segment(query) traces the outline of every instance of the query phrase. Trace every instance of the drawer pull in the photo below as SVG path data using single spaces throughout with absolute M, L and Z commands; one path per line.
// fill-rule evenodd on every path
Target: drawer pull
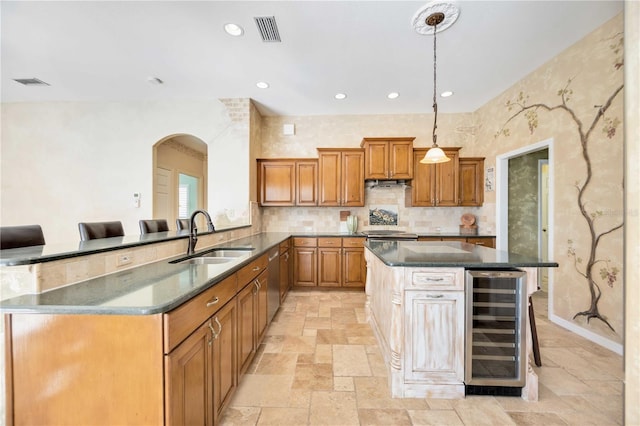
M 439 295 L 431 295 L 427 294 L 426 297 L 429 298 L 442 298 L 445 296 L 441 294 Z
M 262 269 L 258 266 L 255 267 L 251 270 L 254 272 L 261 270 L 259 269 Z
M 210 307 L 218 303 L 219 301 L 219 297 L 215 296 L 211 301 L 207 302 L 206 307 Z

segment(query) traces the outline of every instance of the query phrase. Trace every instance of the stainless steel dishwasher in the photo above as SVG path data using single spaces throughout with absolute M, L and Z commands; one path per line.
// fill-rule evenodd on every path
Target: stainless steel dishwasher
M 280 276 L 279 253 L 279 246 L 277 246 L 268 252 L 268 289 L 267 293 L 268 301 L 268 321 L 271 322 L 279 307 L 280 303 Z

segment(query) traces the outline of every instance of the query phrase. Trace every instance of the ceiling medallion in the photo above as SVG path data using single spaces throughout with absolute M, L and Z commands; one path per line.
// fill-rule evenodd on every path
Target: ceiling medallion
M 452 25 L 457 19 L 460 13 L 460 10 L 456 4 L 447 2 L 431 2 L 424 6 L 415 13 L 411 21 L 412 26 L 419 34 L 426 35 L 434 35 L 434 28 L 437 28 L 437 32 L 442 32 Z M 427 22 L 429 18 L 434 19 L 433 16 L 437 16 L 440 20 L 435 27 L 433 22 L 431 23 Z M 439 15 L 443 15 L 441 19 Z

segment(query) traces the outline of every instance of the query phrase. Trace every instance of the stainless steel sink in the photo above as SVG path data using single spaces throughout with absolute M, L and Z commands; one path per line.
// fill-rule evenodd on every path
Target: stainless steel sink
M 237 259 L 236 258 L 222 257 L 196 257 L 177 262 L 184 264 L 221 264 L 230 262 Z
M 222 258 L 233 258 L 246 257 L 250 255 L 253 249 L 219 249 L 204 254 L 200 257 L 204 257 L 211 258 L 209 257 Z
M 222 264 L 239 260 L 246 257 L 249 257 L 254 249 L 252 248 L 244 248 L 240 249 L 216 249 L 203 253 L 199 256 L 181 260 L 172 261 L 171 263 L 192 264 Z

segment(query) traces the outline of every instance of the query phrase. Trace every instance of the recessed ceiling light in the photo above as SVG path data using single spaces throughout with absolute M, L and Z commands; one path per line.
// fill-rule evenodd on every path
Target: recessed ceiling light
M 342 93 L 338 93 L 335 95 L 335 99 L 342 100 L 346 98 L 347 96 L 346 94 Z
M 224 29 L 226 33 L 232 36 L 239 36 L 243 35 L 244 31 L 243 28 L 236 24 L 232 23 L 228 23 L 224 25 Z
M 442 92 L 440 96 L 444 98 L 452 96 L 455 93 L 451 91 L 445 91 L 443 92 Z
M 392 92 L 387 95 L 387 97 L 390 99 L 395 99 L 399 97 L 399 93 L 397 92 Z
M 258 88 L 263 89 L 269 88 L 269 84 L 265 82 L 261 81 L 259 82 L 257 82 L 256 85 Z

